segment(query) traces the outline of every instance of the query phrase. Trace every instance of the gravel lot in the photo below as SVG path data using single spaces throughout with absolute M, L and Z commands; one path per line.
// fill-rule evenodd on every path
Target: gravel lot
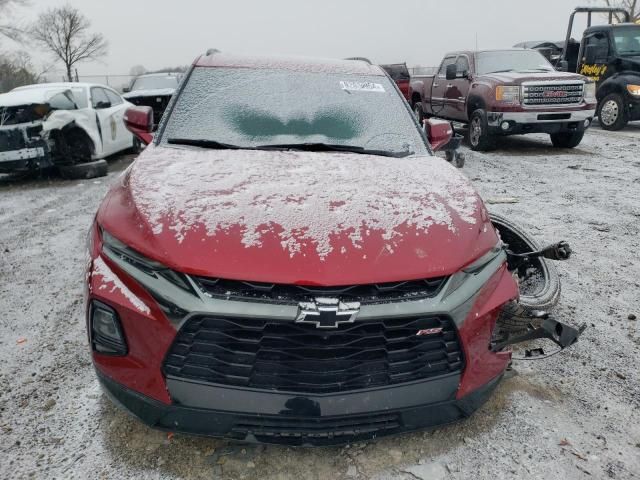
M 82 265 L 86 230 L 109 183 L 132 159 L 125 157 L 111 163 L 111 174 L 105 179 L 82 181 L 0 178 L 0 478 L 236 479 L 367 478 L 391 479 L 570 478 L 640 478 L 640 321 L 632 319 L 640 310 L 640 125 L 615 134 L 593 128 L 577 150 L 555 151 L 543 135 L 506 139 L 498 151 L 490 154 L 468 153 L 466 172 L 489 203 L 489 209 L 507 215 L 527 227 L 540 242 L 568 239 L 576 253 L 571 261 L 558 265 L 563 281 L 563 296 L 556 316 L 571 324 L 587 323 L 589 327 L 576 347 L 544 361 L 514 362 L 514 376 L 504 381 L 490 401 L 471 420 L 429 432 L 402 436 L 339 448 L 313 450 L 229 445 L 221 441 L 154 432 L 115 408 L 100 390 L 91 365 L 82 312 Z M 517 203 L 498 203 L 507 197 L 517 198 Z

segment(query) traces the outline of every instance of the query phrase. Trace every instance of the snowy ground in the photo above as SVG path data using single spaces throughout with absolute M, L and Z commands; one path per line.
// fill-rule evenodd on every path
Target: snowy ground
M 630 320 L 630 314 L 640 315 L 640 125 L 617 134 L 592 129 L 581 146 L 573 151 L 555 151 L 543 135 L 506 139 L 499 150 L 490 154 L 469 153 L 465 170 L 486 200 L 516 197 L 518 203 L 489 205 L 490 209 L 507 215 L 527 227 L 541 242 L 568 239 L 576 253 L 572 261 L 559 265 L 564 291 L 558 315 L 565 322 L 590 325 L 577 346 L 544 362 L 516 362 L 517 375 L 504 381 L 486 406 L 468 421 L 431 432 L 400 436 L 348 447 L 312 450 L 228 445 L 222 441 L 165 434 L 150 430 L 113 407 L 101 392 L 91 367 L 82 312 L 82 263 L 85 232 L 108 185 L 132 159 L 126 157 L 111 163 L 111 176 L 95 181 L 0 179 L 0 478 L 119 479 L 307 478 L 328 479 L 355 478 L 403 479 L 550 478 L 578 479 L 587 478 L 631 479 L 640 476 L 640 320 Z

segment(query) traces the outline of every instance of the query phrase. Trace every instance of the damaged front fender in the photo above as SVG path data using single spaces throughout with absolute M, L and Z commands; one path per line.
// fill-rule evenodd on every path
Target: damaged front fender
M 58 110 L 52 112 L 44 121 L 42 125 L 43 129 L 43 136 L 49 139 L 52 131 L 61 130 L 70 126 L 74 125 L 82 129 L 92 142 L 94 147 L 94 153 L 102 144 L 102 140 L 98 131 L 95 117 L 90 112 Z

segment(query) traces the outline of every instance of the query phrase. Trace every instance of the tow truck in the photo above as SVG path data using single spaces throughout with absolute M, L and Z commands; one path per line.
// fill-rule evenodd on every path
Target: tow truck
M 568 71 L 582 74 L 596 82 L 598 103 L 597 112 L 601 127 L 606 130 L 621 130 L 631 121 L 640 120 L 640 24 L 632 23 L 630 13 L 623 8 L 603 7 L 577 7 L 570 16 L 566 39 L 562 46 L 562 53 L 557 59 L 554 66 L 561 71 Z M 579 43 L 572 38 L 576 16 L 587 14 L 587 27 Z M 605 14 L 608 18 L 608 24 L 593 25 L 594 14 Z M 537 49 L 544 53 L 550 53 L 544 43 L 540 41 L 541 47 Z M 617 23 L 618 18 L 623 21 Z

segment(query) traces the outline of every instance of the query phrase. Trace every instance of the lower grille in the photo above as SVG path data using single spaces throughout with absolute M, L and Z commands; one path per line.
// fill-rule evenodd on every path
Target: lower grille
M 461 371 L 463 366 L 463 355 L 455 326 L 452 320 L 443 316 L 430 316 L 356 321 L 333 330 L 319 330 L 313 325 L 259 318 L 233 318 L 217 316 L 196 316 L 188 319 L 179 332 L 165 360 L 164 374 L 176 378 L 189 379 L 218 384 L 242 386 L 268 390 L 311 393 L 332 393 L 413 381 Z
M 231 436 L 242 440 L 248 435 L 253 435 L 260 441 L 270 442 L 280 439 L 302 440 L 307 439 L 311 440 L 336 439 L 343 437 L 355 437 L 362 435 L 384 434 L 399 429 L 402 425 L 400 415 L 396 413 L 386 413 L 382 414 L 352 416 L 339 418 L 312 418 L 254 417 L 240 418 L 233 427 Z
M 523 104 L 529 106 L 556 105 L 573 105 L 581 103 L 584 95 L 584 83 L 566 84 L 562 84 L 551 84 L 523 85 Z

